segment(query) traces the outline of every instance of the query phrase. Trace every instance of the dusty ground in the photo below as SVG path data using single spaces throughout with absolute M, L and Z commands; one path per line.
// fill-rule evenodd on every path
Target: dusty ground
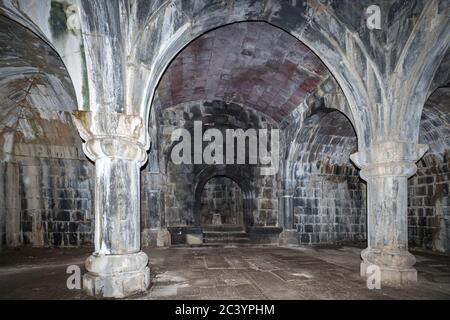
M 359 258 L 360 248 L 348 247 L 317 247 L 287 248 L 243 247 L 241 248 L 184 248 L 150 249 L 145 250 L 150 257 L 152 278 L 152 285 L 148 292 L 132 299 L 433 299 L 450 299 L 450 256 L 429 253 L 415 252 L 419 274 L 419 282 L 415 285 L 397 289 L 384 286 L 381 290 L 368 290 L 359 275 Z M 9 249 L 0 254 L 0 299 L 88 299 L 81 290 L 68 290 L 66 286 L 66 267 L 74 263 L 80 266 L 84 272 L 83 262 L 90 253 L 91 249 L 43 249 L 23 248 L 19 250 Z

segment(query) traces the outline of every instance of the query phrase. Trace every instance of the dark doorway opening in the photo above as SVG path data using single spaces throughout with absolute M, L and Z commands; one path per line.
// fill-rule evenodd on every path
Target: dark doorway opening
M 212 178 L 206 183 L 203 189 L 200 200 L 200 208 L 201 222 L 202 226 L 217 226 L 221 225 L 238 226 L 243 226 L 243 200 L 242 191 L 238 184 L 228 177 L 221 176 Z

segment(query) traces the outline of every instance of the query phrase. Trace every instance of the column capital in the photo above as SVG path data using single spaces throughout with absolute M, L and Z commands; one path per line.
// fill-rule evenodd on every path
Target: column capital
M 391 176 L 408 177 L 414 175 L 417 169 L 416 163 L 425 153 L 428 149 L 427 145 L 401 141 L 383 141 L 351 155 L 350 157 L 354 164 L 362 170 L 360 174 L 363 179 L 374 177 Z
M 72 114 L 72 118 L 77 128 L 82 139 L 84 140 L 83 149 L 88 158 L 94 161 L 103 158 L 115 158 L 138 161 L 141 165 L 146 162 L 147 157 L 146 146 L 139 141 L 144 134 L 144 123 L 141 117 L 119 113 L 80 111 L 76 111 Z

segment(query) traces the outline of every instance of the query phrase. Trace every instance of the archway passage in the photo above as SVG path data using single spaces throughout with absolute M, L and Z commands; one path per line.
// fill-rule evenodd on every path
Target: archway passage
M 201 193 L 199 208 L 200 208 L 199 216 L 201 217 L 201 224 L 203 232 L 203 244 L 207 246 L 236 245 L 240 245 L 249 243 L 249 239 L 248 235 L 245 231 L 244 206 L 243 191 L 239 185 L 229 177 L 223 176 L 215 176 L 206 182 Z
M 248 153 L 245 164 L 225 164 L 221 165 L 191 164 L 174 165 L 170 158 L 174 143 L 171 138 L 171 133 L 180 127 L 194 135 L 194 125 L 197 120 L 202 122 L 203 130 L 219 129 L 224 137 L 226 129 L 248 130 L 292 128 L 298 124 L 298 111 L 307 107 L 304 103 L 305 99 L 316 91 L 325 80 L 329 83 L 328 90 L 336 90 L 336 85 L 328 70 L 319 58 L 305 45 L 286 31 L 264 22 L 241 22 L 226 25 L 204 34 L 188 45 L 171 63 L 162 78 L 156 91 L 151 118 L 151 128 L 152 141 L 159 141 L 155 146 L 162 162 L 158 165 L 169 186 L 163 194 L 165 206 L 161 213 L 175 245 L 181 241 L 179 234 L 186 232 L 201 233 L 198 229 L 205 225 L 200 213 L 200 199 L 203 185 L 214 176 L 224 175 L 234 180 L 243 191 L 243 216 L 241 224 L 254 242 L 276 244 L 281 230 L 279 221 L 278 172 L 266 177 L 259 173 L 260 165 L 248 164 Z M 288 141 L 279 141 L 278 148 L 290 148 Z M 190 150 L 194 156 L 194 144 Z
M 201 222 L 202 226 L 220 226 L 224 225 L 242 227 L 244 222 L 243 217 L 243 202 L 242 191 L 238 184 L 231 179 L 223 176 L 221 177 L 214 177 L 207 182 L 203 188 L 200 200 L 200 208 Z
M 285 228 L 295 230 L 295 237 L 287 236 L 285 240 L 287 244 L 300 244 L 364 243 L 366 237 L 365 186 L 359 178 L 357 170 L 351 163 L 349 157 L 357 148 L 357 140 L 355 132 L 349 120 L 341 112 L 334 110 L 319 109 L 314 113 L 305 119 L 302 128 L 292 140 L 289 158 L 290 167 L 286 172 L 286 189 L 289 184 L 291 192 L 282 197 L 285 205 L 284 217 L 286 224 Z

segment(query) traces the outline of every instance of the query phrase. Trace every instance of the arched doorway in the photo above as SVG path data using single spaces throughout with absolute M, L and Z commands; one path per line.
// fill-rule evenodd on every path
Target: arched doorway
M 210 224 L 208 223 L 208 219 L 204 220 L 204 206 L 201 205 L 205 203 L 204 196 L 205 188 L 209 188 L 207 184 L 216 182 L 221 183 L 225 182 L 232 185 L 228 186 L 230 190 L 233 189 L 239 192 L 239 200 L 242 205 L 240 206 L 241 212 L 235 219 L 236 223 L 230 223 L 245 229 L 254 225 L 253 210 L 254 212 L 254 194 L 255 192 L 251 186 L 250 180 L 242 169 L 235 166 L 220 166 L 216 167 L 212 166 L 207 166 L 195 178 L 196 184 L 195 186 L 193 211 L 194 215 L 194 222 L 195 226 L 199 227 Z M 231 219 L 223 218 L 220 222 L 234 221 Z M 214 179 L 220 179 L 221 181 Z
M 223 175 L 217 175 L 207 180 L 200 193 L 200 197 L 195 198 L 199 202 L 196 207 L 200 211 L 196 214 L 200 219 L 201 226 L 203 233 L 203 244 L 208 246 L 239 245 L 249 243 L 249 238 L 245 228 L 244 212 L 245 208 L 244 203 L 244 195 L 240 185 L 231 178 Z
M 202 226 L 243 226 L 243 202 L 242 191 L 238 184 L 231 179 L 225 176 L 217 176 L 212 178 L 204 185 L 200 200 L 200 213 Z

